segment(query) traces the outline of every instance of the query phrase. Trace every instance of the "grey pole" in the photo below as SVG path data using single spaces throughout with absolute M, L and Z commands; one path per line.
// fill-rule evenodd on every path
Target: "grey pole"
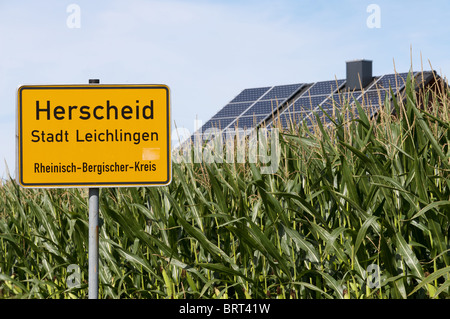
M 88 299 L 98 299 L 98 283 L 99 249 L 99 204 L 99 188 L 89 188 L 89 248 L 88 253 L 89 269 L 88 282 L 89 280 L 88 293 Z M 97 79 L 89 79 L 89 84 L 98 84 L 100 81 Z
M 88 253 L 89 257 L 89 277 L 88 275 L 89 282 L 88 299 L 98 299 L 98 275 L 99 255 L 98 257 L 99 247 L 98 219 L 99 213 L 99 188 L 89 188 L 89 249 Z

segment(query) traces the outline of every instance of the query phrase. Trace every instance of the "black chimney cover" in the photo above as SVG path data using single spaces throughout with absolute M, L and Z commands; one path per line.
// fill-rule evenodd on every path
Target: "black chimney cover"
M 347 81 L 346 86 L 351 90 L 360 90 L 365 87 L 371 82 L 373 78 L 372 73 L 372 60 L 356 60 L 352 61 L 346 61 L 346 77 Z

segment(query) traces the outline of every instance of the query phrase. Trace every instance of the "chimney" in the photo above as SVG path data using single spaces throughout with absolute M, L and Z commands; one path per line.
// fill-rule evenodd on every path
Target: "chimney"
M 372 73 L 372 60 L 365 60 L 363 59 L 361 60 L 346 61 L 346 77 L 347 81 L 346 86 L 351 90 L 360 90 L 365 87 L 371 82 L 373 78 Z

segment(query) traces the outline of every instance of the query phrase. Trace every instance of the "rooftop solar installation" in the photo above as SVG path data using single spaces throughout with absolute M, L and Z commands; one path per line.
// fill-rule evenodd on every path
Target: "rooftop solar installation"
M 330 98 L 345 84 L 345 80 L 341 79 L 339 80 L 335 80 L 316 82 L 314 83 L 287 107 L 281 112 L 281 116 L 280 118 L 282 127 L 286 129 L 289 127 L 284 125 L 289 122 L 299 123 L 306 119 L 306 125 L 311 125 L 311 119 L 309 119 L 312 115 L 314 111 L 319 111 L 321 106 L 325 103 L 330 102 Z M 294 114 L 293 118 L 289 117 L 290 113 Z M 271 128 L 272 124 L 268 126 Z M 275 116 L 275 122 L 277 119 Z
M 242 129 L 256 127 L 272 114 L 290 97 L 296 92 L 298 92 L 305 84 L 300 83 L 298 84 L 284 85 L 274 86 L 257 100 L 247 109 L 233 122 L 229 126 L 230 129 L 236 128 L 240 128 Z
M 362 104 L 365 109 L 367 110 L 370 117 L 377 113 L 381 106 L 386 102 L 386 98 L 391 101 L 392 97 L 390 93 L 390 88 L 395 95 L 405 87 L 406 80 L 408 73 L 401 73 L 399 74 L 390 74 L 384 75 L 380 77 L 362 94 L 357 98 L 358 102 Z M 414 73 L 415 76 L 417 73 Z
M 331 90 L 321 90 L 322 95 L 317 95 L 318 90 L 314 88 L 325 87 L 323 83 L 318 82 L 296 100 L 287 108 L 282 113 L 290 113 L 294 114 L 294 122 L 299 123 L 305 121 L 308 126 L 315 122 L 316 118 L 314 114 L 317 114 L 323 124 L 331 123 L 331 120 L 334 116 L 333 109 L 340 109 L 343 105 L 347 104 L 355 106 L 356 101 L 361 104 L 363 108 L 367 113 L 369 117 L 374 116 L 385 102 L 386 98 L 391 99 L 389 88 L 392 88 L 394 95 L 404 88 L 408 73 L 402 73 L 398 74 L 389 74 L 374 78 L 373 83 L 368 86 L 366 90 L 349 92 L 347 91 L 339 92 L 339 89 L 325 96 Z M 288 128 L 286 119 L 287 115 L 280 118 L 281 126 L 286 129 Z M 359 116 L 354 106 L 354 115 L 356 119 Z M 305 97 L 311 93 L 311 97 Z M 325 111 L 328 115 L 326 117 Z M 338 81 L 338 87 L 340 82 Z
M 316 120 L 316 115 L 325 123 L 331 123 L 336 111 L 346 105 L 350 105 L 354 110 L 356 102 L 360 103 L 370 117 L 376 114 L 382 105 L 391 99 L 390 88 L 396 94 L 404 88 L 408 73 L 398 73 L 372 77 L 370 82 L 361 90 L 347 88 L 345 79 L 339 79 L 309 83 L 301 83 L 244 89 L 209 120 L 195 134 L 200 136 L 209 130 L 213 129 L 224 134 L 232 130 L 246 130 L 263 125 L 270 128 L 279 123 L 283 129 L 287 129 L 292 125 L 304 125 L 311 127 Z
M 280 85 L 271 87 L 252 88 L 246 89 L 241 92 L 219 111 L 207 122 L 202 126 L 200 131 L 195 134 L 201 134 L 209 129 L 215 128 L 220 130 L 237 128 L 242 129 L 251 128 L 257 126 L 281 106 L 285 101 L 302 88 L 305 84 L 299 83 L 297 84 Z
M 389 90 L 390 85 L 393 89 L 402 89 L 406 83 L 406 81 L 408 73 L 401 73 L 397 74 L 389 74 L 382 76 L 372 89 L 378 89 L 376 88 L 382 89 Z

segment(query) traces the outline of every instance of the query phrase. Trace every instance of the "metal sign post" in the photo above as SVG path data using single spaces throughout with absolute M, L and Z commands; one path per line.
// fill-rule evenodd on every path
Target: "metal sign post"
M 89 282 L 88 299 L 98 299 L 98 284 L 99 248 L 99 229 L 98 225 L 99 215 L 99 188 L 89 188 L 89 249 L 88 253 L 89 257 L 89 273 L 88 278 Z
M 88 299 L 98 299 L 98 276 L 99 268 L 98 270 L 99 262 L 99 230 L 98 226 L 99 214 L 99 188 L 89 188 L 89 241 L 88 260 L 89 264 L 88 279 L 89 283 L 88 290 Z M 100 81 L 96 79 L 89 79 L 89 84 L 98 84 Z

